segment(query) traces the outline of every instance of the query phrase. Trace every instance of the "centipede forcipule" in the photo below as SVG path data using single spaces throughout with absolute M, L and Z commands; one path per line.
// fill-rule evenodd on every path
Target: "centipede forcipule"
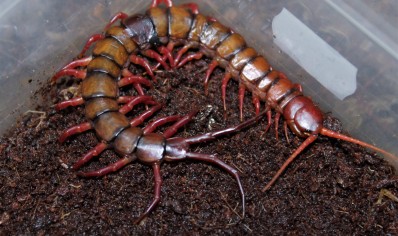
M 166 69 L 183 66 L 186 62 L 206 56 L 213 59 L 206 74 L 205 83 L 205 91 L 214 67 L 220 66 L 227 71 L 222 83 L 222 98 L 225 102 L 226 85 L 231 78 L 238 81 L 240 85 L 239 94 L 240 111 L 242 115 L 244 91 L 252 92 L 257 114 L 260 114 L 260 103 L 265 102 L 267 106 L 266 111 L 268 118 L 267 131 L 271 124 L 271 110 L 275 110 L 277 114 L 274 123 L 278 123 L 281 114 L 285 121 L 285 131 L 288 126 L 295 135 L 307 138 L 288 159 L 264 189 L 268 189 L 275 181 L 289 164 L 309 145 L 314 142 L 319 134 L 343 140 L 364 146 L 394 158 L 397 158 L 389 153 L 374 146 L 327 129 L 322 126 L 323 114 L 311 99 L 303 95 L 301 86 L 294 84 L 281 72 L 272 69 L 264 57 L 258 55 L 255 49 L 248 47 L 242 36 L 232 31 L 212 18 L 205 17 L 199 13 L 195 4 L 187 4 L 180 7 L 172 6 L 172 1 L 164 1 L 167 8 L 158 7 L 161 1 L 154 1 L 146 14 L 129 16 L 123 13 L 117 14 L 106 28 L 105 34 L 93 35 L 85 46 L 81 55 L 84 55 L 87 49 L 94 43 L 93 56 L 85 57 L 72 62 L 65 67 L 53 77 L 53 82 L 63 75 L 72 75 L 80 79 L 84 79 L 82 83 L 82 97 L 78 97 L 56 105 L 59 110 L 69 106 L 85 104 L 86 108 L 86 117 L 91 121 L 67 130 L 61 137 L 61 141 L 73 134 L 78 133 L 94 128 L 101 140 L 108 142 L 118 139 L 124 131 L 128 129 L 128 122 L 122 114 L 129 111 L 130 107 L 137 103 L 147 103 L 154 106 L 147 113 L 154 113 L 159 107 L 150 97 L 146 97 L 141 86 L 150 86 L 149 82 L 143 77 L 134 75 L 125 70 L 126 63 L 130 62 L 143 66 L 151 77 L 155 80 L 154 69 L 144 57 L 148 57 L 155 60 Z M 127 84 L 133 84 L 139 96 L 135 98 L 119 97 L 117 93 L 119 87 Z M 88 160 L 108 146 L 100 143 L 84 160 Z M 200 50 L 185 57 L 187 51 L 195 48 Z M 119 108 L 117 102 L 126 102 L 131 105 Z M 173 56 L 173 48 L 182 45 L 184 46 Z M 119 19 L 123 20 L 121 26 L 111 26 Z M 139 121 L 130 122 L 131 127 L 139 123 Z M 111 122 L 105 121 L 105 116 L 110 116 Z M 88 67 L 84 71 L 76 67 Z M 137 120 L 141 120 L 147 116 L 139 116 Z M 125 154 L 120 148 L 117 152 Z M 128 147 L 135 149 L 135 145 Z

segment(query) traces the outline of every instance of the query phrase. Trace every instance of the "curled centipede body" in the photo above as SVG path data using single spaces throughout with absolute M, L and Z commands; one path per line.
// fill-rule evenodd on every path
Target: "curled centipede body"
M 144 66 L 151 73 L 148 63 L 142 58 L 136 55 L 139 53 L 148 57 L 152 57 L 159 61 L 164 67 L 168 68 L 164 61 L 151 47 L 161 45 L 161 40 L 158 36 L 153 24 L 153 19 L 148 15 L 136 15 L 127 18 L 125 14 L 119 13 L 110 23 L 105 33 L 94 35 L 90 38 L 80 54 L 81 58 L 73 61 L 64 67 L 50 79 L 53 83 L 60 78 L 68 75 L 82 80 L 80 87 L 81 96 L 58 103 L 54 106 L 57 111 L 72 106 L 84 105 L 87 122 L 72 127 L 64 131 L 58 139 L 62 143 L 72 135 L 84 132 L 88 130 L 94 130 L 101 142 L 88 152 L 71 167 L 76 170 L 107 149 L 112 149 L 123 158 L 112 164 L 97 170 L 85 172 L 78 172 L 78 176 L 91 177 L 102 176 L 118 170 L 131 162 L 136 160 L 152 166 L 155 178 L 155 191 L 153 200 L 145 212 L 136 219 L 134 223 L 138 223 L 144 218 L 155 208 L 160 199 L 160 192 L 162 181 L 160 170 L 160 164 L 164 161 L 176 161 L 186 159 L 197 160 L 215 164 L 229 173 L 236 179 L 241 194 L 243 218 L 245 211 L 245 200 L 244 193 L 237 170 L 228 165 L 213 155 L 189 152 L 189 145 L 213 140 L 220 136 L 236 132 L 256 122 L 258 116 L 233 127 L 186 138 L 173 137 L 176 132 L 193 118 L 197 111 L 192 112 L 185 116 L 174 115 L 156 119 L 142 128 L 137 127 L 162 107 L 160 103 L 156 102 L 151 96 L 145 95 L 142 86 L 151 86 L 151 82 L 142 76 L 133 75 L 126 67 L 131 62 Z M 147 110 L 130 120 L 126 116 L 138 103 L 147 105 Z M 134 86 L 138 96 L 120 96 L 119 88 L 130 84 Z M 162 134 L 154 133 L 154 129 L 174 121 L 172 126 L 166 129 Z M 110 27 L 113 22 L 120 18 L 125 18 L 121 26 Z M 84 57 L 85 52 L 93 45 L 92 56 Z M 153 73 L 149 74 L 154 78 Z
M 179 67 L 191 60 L 198 59 L 204 56 L 212 58 L 204 80 L 204 88 L 206 93 L 210 77 L 214 69 L 219 66 L 225 69 L 225 75 L 222 81 L 222 99 L 226 110 L 226 87 L 231 78 L 239 82 L 239 103 L 241 120 L 243 112 L 243 103 L 245 91 L 249 91 L 253 97 L 253 101 L 257 115 L 260 111 L 261 101 L 266 104 L 268 123 L 266 130 L 270 129 L 271 121 L 271 110 L 276 110 L 275 127 L 276 128 L 281 115 L 284 119 L 285 135 L 288 127 L 296 135 L 306 139 L 291 155 L 262 191 L 268 190 L 291 162 L 308 146 L 316 140 L 319 134 L 357 144 L 377 151 L 389 157 L 393 160 L 398 160 L 395 156 L 381 149 L 369 144 L 333 131 L 323 127 L 323 113 L 311 99 L 303 94 L 301 86 L 290 81 L 285 74 L 272 68 L 264 57 L 258 54 L 255 49 L 247 45 L 243 37 L 229 28 L 223 25 L 213 18 L 204 16 L 199 13 L 195 4 L 187 4 L 180 7 L 173 7 L 171 0 L 166 0 L 167 9 L 157 8 L 158 1 L 154 1 L 151 8 L 147 13 L 151 18 L 158 35 L 167 46 L 169 53 L 176 45 L 184 45 L 170 61 L 170 55 L 162 57 L 169 60 L 171 66 Z M 181 58 L 190 48 L 195 48 L 199 51 Z
M 73 166 L 75 170 L 107 148 L 112 148 L 124 158 L 114 164 L 97 171 L 80 173 L 84 176 L 100 176 L 117 170 L 136 159 L 153 166 L 155 177 L 155 198 L 145 213 L 138 218 L 138 222 L 152 210 L 159 200 L 161 181 L 159 164 L 164 160 L 177 160 L 188 158 L 215 163 L 229 172 L 237 179 L 242 195 L 242 206 L 244 207 L 243 191 L 237 171 L 213 156 L 188 152 L 189 144 L 211 140 L 218 136 L 237 131 L 254 122 L 255 118 L 229 129 L 188 138 L 171 138 L 179 128 L 192 119 L 193 113 L 183 117 L 175 116 L 158 119 L 143 129 L 135 127 L 162 107 L 152 97 L 145 95 L 142 86 L 151 86 L 150 82 L 144 77 L 132 74 L 127 68 L 129 62 L 143 66 L 151 78 L 155 80 L 154 70 L 159 66 L 169 69 L 182 66 L 189 61 L 206 56 L 213 59 L 209 66 L 204 83 L 206 93 L 208 82 L 213 70 L 218 66 L 224 68 L 226 72 L 222 83 L 222 98 L 226 107 L 225 97 L 227 84 L 232 78 L 240 83 L 239 96 L 240 111 L 242 115 L 244 92 L 249 91 L 252 95 L 257 114 L 267 114 L 268 122 L 267 131 L 271 124 L 271 109 L 277 112 L 275 123 L 283 116 L 286 130 L 288 126 L 295 135 L 307 138 L 287 160 L 264 189 L 268 189 L 276 180 L 288 165 L 309 145 L 314 142 L 319 134 L 358 144 L 396 158 L 391 154 L 374 146 L 327 129 L 323 127 L 323 114 L 310 98 L 304 95 L 300 85 L 294 84 L 281 72 L 273 70 L 265 58 L 257 53 L 255 49 L 247 45 L 243 37 L 214 19 L 200 14 L 196 5 L 192 3 L 174 7 L 171 0 L 164 0 L 166 7 L 159 6 L 162 1 L 154 0 L 146 14 L 128 16 L 124 13 L 118 13 L 105 28 L 105 33 L 94 35 L 88 40 L 78 59 L 70 63 L 59 71 L 52 79 L 53 82 L 64 75 L 70 75 L 83 80 L 81 86 L 81 96 L 57 104 L 55 109 L 63 109 L 69 106 L 85 105 L 85 116 L 90 121 L 66 130 L 60 137 L 61 142 L 71 135 L 94 129 L 101 142 Z M 129 121 L 125 115 L 136 105 L 141 103 L 151 106 L 148 110 Z M 131 83 L 139 95 L 134 97 L 119 96 L 119 88 Z M 156 127 L 172 121 L 178 121 L 162 135 L 152 133 Z M 90 45 L 94 45 L 91 56 L 83 57 Z M 152 66 L 145 57 L 151 58 L 157 61 L 158 65 Z M 260 102 L 266 103 L 266 110 L 260 113 Z M 121 26 L 112 26 L 117 20 L 121 20 Z M 195 53 L 187 54 L 189 49 L 198 49 Z M 172 53 L 176 47 L 180 47 L 176 53 Z M 118 107 L 121 102 L 124 106 Z

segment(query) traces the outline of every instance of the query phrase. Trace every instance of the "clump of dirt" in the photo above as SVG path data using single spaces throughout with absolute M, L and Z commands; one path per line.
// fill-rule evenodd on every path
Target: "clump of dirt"
M 82 107 L 69 108 L 55 113 L 50 105 L 61 100 L 60 91 L 67 87 L 46 85 L 40 92 L 44 95 L 52 97 L 51 104 L 43 104 L 36 109 L 45 113 L 28 112 L 8 134 L 0 139 L 0 234 L 48 235 L 115 234 L 121 235 L 210 234 L 243 235 L 316 234 L 356 235 L 361 234 L 398 234 L 398 204 L 393 197 L 398 195 L 398 180 L 392 168 L 375 154 L 355 145 L 342 141 L 321 137 L 298 157 L 271 189 L 264 193 L 260 191 L 289 155 L 304 141 L 289 132 L 290 144 L 284 137 L 282 125 L 278 129 L 279 139 L 275 138 L 275 131 L 263 132 L 267 121 L 262 121 L 236 134 L 221 138 L 216 141 L 193 146 L 191 151 L 218 155 L 223 161 L 239 170 L 246 195 L 246 217 L 242 220 L 241 199 L 235 180 L 224 171 L 212 165 L 191 161 L 162 164 L 161 170 L 163 181 L 161 202 L 151 214 L 138 225 L 131 224 L 147 207 L 153 196 L 153 174 L 151 168 L 140 163 L 132 163 L 119 171 L 101 178 L 79 178 L 68 168 L 99 142 L 92 131 L 71 137 L 65 144 L 58 143 L 57 139 L 63 130 L 71 126 L 85 121 Z M 221 95 L 222 70 L 217 69 L 211 79 L 208 96 L 204 96 L 203 81 L 208 63 L 207 59 L 190 63 L 178 70 L 155 72 L 159 82 L 147 92 L 166 105 L 152 118 L 178 114 L 184 115 L 196 108 L 200 110 L 195 119 L 176 134 L 185 137 L 231 126 L 240 123 L 237 100 L 238 83 L 231 82 L 228 86 L 227 108 L 224 112 Z M 82 168 L 90 171 L 105 166 L 121 158 L 110 149 Z M 244 118 L 248 119 L 255 114 L 249 93 L 245 100 Z M 341 123 L 336 119 L 327 115 L 325 126 L 341 132 Z M 130 113 L 130 117 L 145 110 L 145 106 L 140 106 Z M 74 90 L 63 90 L 62 96 L 72 96 Z M 133 88 L 127 87 L 121 93 L 130 94 Z M 391 196 L 378 199 L 381 192 Z M 134 69 L 134 73 L 141 74 L 142 70 Z

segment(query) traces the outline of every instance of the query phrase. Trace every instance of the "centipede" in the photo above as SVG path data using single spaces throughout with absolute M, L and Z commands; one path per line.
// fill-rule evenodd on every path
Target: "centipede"
M 304 95 L 301 85 L 294 83 L 283 73 L 272 68 L 266 59 L 253 48 L 248 46 L 243 36 L 220 23 L 215 18 L 202 15 L 195 3 L 191 3 L 175 6 L 171 0 L 153 0 L 146 13 L 129 16 L 122 12 L 117 13 L 106 26 L 103 33 L 91 35 L 77 58 L 58 71 L 51 79 L 52 84 L 64 76 L 71 76 L 80 81 L 81 96 L 55 104 L 56 111 L 72 106 L 84 105 L 87 122 L 69 128 L 61 134 L 59 141 L 63 142 L 71 136 L 93 129 L 100 142 L 72 166 L 75 171 L 107 149 L 113 149 L 122 159 L 102 169 L 86 172 L 77 172 L 82 177 L 99 177 L 118 170 L 136 160 L 148 165 L 152 166 L 155 178 L 154 199 L 146 210 L 134 223 L 138 223 L 152 211 L 160 200 L 161 179 L 160 166 L 163 161 L 173 161 L 189 159 L 213 163 L 228 172 L 236 179 L 241 193 L 243 217 L 245 200 L 244 193 L 237 170 L 228 165 L 213 155 L 189 152 L 190 145 L 210 141 L 222 136 L 237 132 L 259 121 L 261 116 L 266 116 L 267 124 L 266 133 L 274 122 L 276 131 L 279 121 L 282 117 L 285 134 L 290 130 L 294 135 L 304 139 L 297 149 L 290 155 L 262 190 L 264 192 L 271 188 L 292 161 L 321 135 L 349 142 L 368 148 L 395 159 L 394 155 L 373 145 L 323 127 L 324 114 L 311 98 Z M 208 85 L 212 74 L 216 67 L 221 67 L 225 72 L 221 87 L 221 98 L 227 110 L 226 100 L 227 86 L 231 79 L 239 83 L 238 99 L 240 116 L 242 123 L 225 129 L 185 138 L 173 137 L 179 129 L 192 120 L 196 112 L 183 116 L 178 115 L 159 118 L 148 124 L 143 128 L 138 127 L 164 105 L 145 93 L 144 87 L 151 89 L 152 83 L 156 83 L 156 69 L 161 66 L 166 70 L 170 70 L 181 67 L 190 61 L 201 59 L 203 56 L 212 59 L 204 77 L 204 94 L 208 93 Z M 251 92 L 256 116 L 243 122 L 243 102 L 246 92 Z M 148 109 L 129 121 L 126 116 L 137 104 L 144 104 Z M 138 96 L 119 96 L 119 88 L 132 84 Z M 130 63 L 143 67 L 149 79 L 143 75 L 135 75 L 127 69 Z M 154 132 L 157 128 L 171 122 L 176 122 L 161 134 Z M 91 56 L 85 55 L 92 46 Z M 261 110 L 261 103 L 265 103 L 265 109 Z M 272 123 L 272 111 L 276 114 Z M 119 20 L 121 25 L 115 25 Z M 153 60 L 156 64 L 149 62 Z

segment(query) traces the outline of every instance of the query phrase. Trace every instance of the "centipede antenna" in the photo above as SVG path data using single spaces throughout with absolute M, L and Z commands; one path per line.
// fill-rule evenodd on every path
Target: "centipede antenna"
M 279 177 L 294 159 L 309 145 L 316 140 L 318 136 L 315 134 L 311 134 L 296 150 L 283 164 L 277 172 L 273 177 L 269 183 L 262 189 L 262 192 L 264 192 L 270 189 L 270 188 L 273 184 Z
M 325 128 L 322 128 L 320 132 L 320 134 L 330 137 L 346 141 L 348 142 L 357 144 L 361 146 L 366 147 L 373 150 L 378 152 L 382 154 L 398 161 L 398 157 L 397 157 L 390 153 L 384 150 L 365 142 L 359 140 L 342 134 Z

